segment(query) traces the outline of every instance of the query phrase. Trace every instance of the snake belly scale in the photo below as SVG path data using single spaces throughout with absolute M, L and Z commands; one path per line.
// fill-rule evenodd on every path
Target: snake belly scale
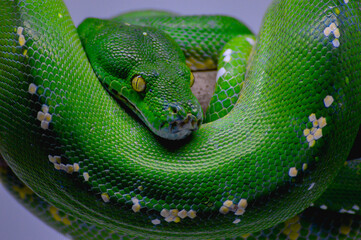
M 0 39 L 0 150 L 3 157 L 18 177 L 40 196 L 63 211 L 103 228 L 138 236 L 210 239 L 233 237 L 267 228 L 298 213 L 315 201 L 333 180 L 348 154 L 360 124 L 360 54 L 360 1 L 275 1 L 270 7 L 254 48 L 241 96 L 233 110 L 222 119 L 203 125 L 189 138 L 171 146 L 156 137 L 140 122 L 120 106 L 104 89 L 91 68 L 65 6 L 61 1 L 9 1 L 1 0 Z M 176 214 L 175 218 L 168 222 L 165 218 Z

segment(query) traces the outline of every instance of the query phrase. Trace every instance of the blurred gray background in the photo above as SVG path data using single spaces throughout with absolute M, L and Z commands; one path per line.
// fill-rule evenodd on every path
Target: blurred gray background
M 64 0 L 76 26 L 86 17 L 102 17 L 107 18 L 127 11 L 143 9 L 152 9 L 167 10 L 183 14 L 220 14 L 229 15 L 241 20 L 255 33 L 257 33 L 261 24 L 263 16 L 271 0 L 192 0 L 133 0 L 129 1 L 113 0 Z M 12 198 L 0 184 L 0 240 L 64 240 L 68 239 L 43 223 L 26 210 Z

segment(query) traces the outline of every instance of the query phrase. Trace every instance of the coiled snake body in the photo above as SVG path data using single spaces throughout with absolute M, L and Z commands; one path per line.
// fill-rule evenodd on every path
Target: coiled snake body
M 252 53 L 243 87 L 234 109 L 221 119 L 203 125 L 187 139 L 170 143 L 160 139 L 124 108 L 102 87 L 87 59 L 75 28 L 63 3 L 59 1 L 2 1 L 0 3 L 0 86 L 0 151 L 7 163 L 19 178 L 42 198 L 63 211 L 92 225 L 125 235 L 156 238 L 230 238 L 268 228 L 297 214 L 314 202 L 334 179 L 349 153 L 360 124 L 360 56 L 361 40 L 360 23 L 361 5 L 359 1 L 275 1 L 270 7 Z

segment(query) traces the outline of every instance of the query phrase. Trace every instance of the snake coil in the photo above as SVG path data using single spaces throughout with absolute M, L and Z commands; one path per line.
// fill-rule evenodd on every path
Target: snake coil
M 359 1 L 347 0 L 297 1 L 274 1 L 264 18 L 264 24 L 254 47 L 240 99 L 234 109 L 222 119 L 204 125 L 188 139 L 170 145 L 155 137 L 143 124 L 136 120 L 103 89 L 90 66 L 68 12 L 61 1 L 20 1 L 0 0 L 0 152 L 17 176 L 40 196 L 63 211 L 97 226 L 131 235 L 158 238 L 164 237 L 185 238 L 222 238 L 233 237 L 267 228 L 298 213 L 315 201 L 333 180 L 348 154 L 360 124 L 361 38 L 360 25 L 361 5 Z

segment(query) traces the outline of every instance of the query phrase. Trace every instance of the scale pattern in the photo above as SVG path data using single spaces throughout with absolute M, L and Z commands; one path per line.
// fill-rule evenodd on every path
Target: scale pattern
M 315 202 L 315 205 L 319 206 L 323 209 L 326 209 L 342 213 L 356 214 L 361 215 L 361 210 L 360 212 L 361 204 L 361 187 L 359 183 L 361 182 L 361 160 L 353 160 L 345 162 L 344 166 L 341 170 L 338 176 L 332 184 L 328 187 L 326 192 Z
M 227 16 L 222 16 L 218 15 L 214 16 L 178 16 L 167 13 L 171 16 L 163 16 L 167 14 L 161 11 L 143 12 L 134 11 L 127 14 L 121 14 L 113 19 L 121 22 L 125 22 L 141 26 L 152 26 L 163 31 L 168 34 L 174 39 L 184 52 L 187 60 L 187 63 L 192 70 L 203 70 L 216 69 L 218 60 L 219 54 L 225 44 L 235 37 L 241 34 L 251 34 L 251 31 L 245 25 L 234 18 Z
M 254 240 L 258 239 L 271 240 L 287 239 L 292 240 L 303 239 L 326 240 L 339 239 L 352 240 L 361 238 L 361 217 L 343 213 L 339 213 L 322 210 L 318 208 L 310 208 L 298 215 L 289 219 L 285 222 L 265 230 L 251 234 L 247 234 L 234 238 L 236 240 Z M 148 238 L 141 238 L 105 229 L 100 228 L 73 217 L 50 205 L 39 197 L 24 184 L 20 181 L 2 159 L 0 159 L 0 179 L 7 190 L 25 207 L 43 221 L 68 237 L 72 239 L 82 240 L 111 239 L 115 240 L 120 239 L 126 240 L 131 239 L 150 239 Z M 350 175 L 350 170 L 360 168 L 361 164 L 361 159 L 353 161 L 342 169 L 336 178 L 344 178 L 347 176 L 354 179 L 360 176 L 355 170 Z M 338 196 L 343 191 L 331 191 L 328 189 L 324 195 L 333 194 L 332 196 Z M 359 181 L 353 183 L 353 191 L 360 191 Z M 347 195 L 351 194 L 348 191 Z
M 360 46 L 360 3 L 356 1 L 275 1 L 268 11 L 253 54 L 244 87 L 243 96 L 231 112 L 221 120 L 206 124 L 189 139 L 171 144 L 156 138 L 115 101 L 101 86 L 90 67 L 66 8 L 61 1 L 1 1 L 0 40 L 0 152 L 17 176 L 36 193 L 61 210 L 99 227 L 134 235 L 158 238 L 229 238 L 268 228 L 297 214 L 320 196 L 336 175 L 351 147 L 360 123 Z
M 112 20 L 104 20 L 91 18 L 83 21 L 77 29 L 85 51 L 95 73 L 106 89 L 126 105 L 157 135 L 172 140 L 184 138 L 193 131 L 197 130 L 203 119 L 203 112 L 197 99 L 192 93 L 190 89 L 192 74 L 186 63 L 184 54 L 175 41 L 162 31 L 151 27 L 138 26 L 127 23 L 122 23 Z M 135 91 L 132 86 L 132 81 L 137 76 L 141 76 L 144 82 L 144 89 L 140 91 Z
M 240 96 L 244 81 L 246 76 L 247 64 L 250 57 L 252 48 L 255 43 L 255 37 L 252 35 L 241 35 L 243 36 L 236 37 L 230 40 L 223 48 L 220 54 L 220 60 L 218 64 L 218 70 L 216 78 L 216 86 L 205 115 L 205 122 L 210 122 L 221 118 L 229 113 L 237 102 Z

